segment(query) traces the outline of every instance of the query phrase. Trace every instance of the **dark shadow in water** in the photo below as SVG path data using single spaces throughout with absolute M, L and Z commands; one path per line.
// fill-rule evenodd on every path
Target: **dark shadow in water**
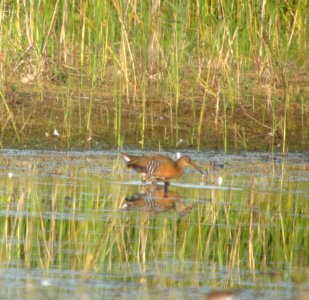
M 165 194 L 164 186 L 153 184 L 147 185 L 142 186 L 141 192 L 133 194 L 124 198 L 121 204 L 121 209 L 130 210 L 134 209 L 157 213 L 172 211 L 176 211 L 180 215 L 185 215 L 191 212 L 193 205 L 184 204 L 185 199 L 176 192 L 170 190 Z

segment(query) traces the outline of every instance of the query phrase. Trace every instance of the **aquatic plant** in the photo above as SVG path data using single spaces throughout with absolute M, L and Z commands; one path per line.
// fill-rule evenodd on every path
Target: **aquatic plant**
M 1 1 L 0 6 L 0 64 L 3 99 L 8 103 L 12 100 L 11 85 L 16 84 L 18 91 L 27 92 L 27 85 L 36 85 L 38 90 L 43 91 L 43 98 L 50 96 L 50 90 L 44 92 L 45 83 L 72 88 L 81 94 L 87 90 L 90 101 L 86 110 L 86 124 L 82 135 L 87 136 L 94 131 L 95 124 L 92 119 L 95 112 L 93 99 L 94 91 L 109 92 L 109 101 L 114 103 L 114 126 L 115 132 L 114 145 L 118 147 L 126 143 L 127 135 L 121 119 L 128 119 L 126 105 L 137 107 L 142 115 L 134 145 L 141 141 L 141 147 L 152 144 L 175 147 L 180 139 L 188 146 L 200 148 L 212 142 L 227 151 L 236 144 L 247 150 L 250 145 L 269 144 L 269 149 L 287 152 L 294 143 L 291 132 L 304 136 L 308 133 L 305 125 L 308 120 L 308 108 L 302 99 L 308 97 L 306 84 L 309 80 L 301 74 L 308 68 L 308 13 L 306 1 L 226 1 L 206 3 L 202 1 L 187 2 L 171 1 L 114 0 L 110 1 L 74 1 L 60 0 L 55 2 L 43 0 L 38 3 L 25 1 Z M 161 99 L 155 113 L 161 119 L 168 118 L 170 122 L 147 121 L 152 113 L 154 99 Z M 27 131 L 21 128 L 31 128 L 28 123 L 6 127 L 5 131 L 14 129 L 16 137 Z M 166 132 L 166 138 L 152 138 L 158 134 L 153 129 L 161 124 Z M 71 139 L 64 144 L 71 145 L 74 135 L 71 129 L 63 128 L 67 133 L 63 139 Z M 191 120 L 190 134 L 186 130 L 186 118 Z M 293 130 L 295 121 L 301 119 L 302 123 Z M 73 108 L 78 104 L 81 117 L 81 105 L 72 100 Z M 237 119 L 241 112 L 246 122 Z M 64 109 L 64 119 L 68 118 L 66 105 Z M 290 114 L 292 106 L 297 115 Z M 64 127 L 70 126 L 66 120 Z M 17 138 L 21 145 L 23 139 Z

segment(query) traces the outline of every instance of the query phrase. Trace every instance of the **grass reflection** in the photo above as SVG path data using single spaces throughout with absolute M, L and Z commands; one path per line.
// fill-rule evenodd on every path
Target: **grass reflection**
M 230 168 L 220 170 L 226 189 L 183 186 L 175 184 L 171 186 L 168 197 L 164 197 L 163 186 L 118 184 L 117 182 L 135 178 L 136 174 L 128 172 L 115 156 L 104 156 L 84 157 L 72 154 L 55 158 L 53 154 L 44 155 L 29 162 L 30 156 L 10 157 L 2 158 L 0 181 L 1 204 L 0 219 L 0 260 L 3 268 L 12 268 L 50 270 L 69 270 L 73 272 L 120 274 L 125 282 L 146 282 L 150 287 L 163 286 L 170 288 L 192 286 L 199 287 L 204 286 L 232 288 L 246 287 L 249 281 L 253 286 L 271 283 L 277 277 L 282 280 L 299 268 L 308 266 L 308 200 L 304 191 L 308 189 L 308 166 L 287 162 L 285 166 L 274 165 L 275 172 L 262 172 L 266 165 L 262 162 L 252 164 L 229 161 Z M 186 173 L 181 181 L 194 183 L 197 179 L 195 173 Z M 242 173 L 244 165 L 252 171 Z M 7 172 L 13 172 L 13 177 L 9 177 Z M 9 161 L 7 165 L 2 162 Z

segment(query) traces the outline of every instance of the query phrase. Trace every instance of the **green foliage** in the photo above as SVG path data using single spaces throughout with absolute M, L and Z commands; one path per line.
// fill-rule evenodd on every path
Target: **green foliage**
M 0 73 L 1 111 L 4 115 L 1 125 L 1 144 L 6 143 L 4 137 L 8 134 L 18 140 L 19 147 L 23 145 L 23 133 L 29 124 L 24 122 L 18 126 L 15 113 L 7 103 L 14 102 L 14 95 L 7 91 L 11 85 L 17 84 L 18 91 L 34 83 L 39 91 L 45 90 L 48 96 L 50 83 L 58 88 L 77 89 L 79 94 L 91 88 L 87 96 L 91 99 L 86 105 L 87 120 L 82 122 L 82 105 L 80 101 L 68 100 L 73 105 L 63 107 L 67 146 L 72 145 L 74 105 L 79 107 L 79 124 L 86 124 L 82 134 L 90 136 L 96 124 L 92 119 L 97 118 L 92 93 L 99 90 L 112 104 L 105 109 L 114 121 L 115 136 L 107 138 L 117 147 L 130 143 L 136 146 L 176 147 L 181 140 L 186 140 L 186 146 L 200 149 L 206 146 L 223 148 L 226 152 L 233 148 L 266 150 L 260 147 L 261 139 L 271 140 L 267 149 L 273 151 L 277 149 L 284 153 L 300 141 L 302 149 L 307 147 L 308 108 L 303 99 L 308 98 L 308 56 L 308 4 L 306 0 L 292 1 L 189 1 L 154 0 L 70 1 L 64 0 L 44 1 L 0 1 Z M 134 118 L 141 122 L 134 132 L 141 132 L 139 136 L 128 137 L 123 121 L 131 118 L 126 112 L 136 109 L 143 115 Z M 155 113 L 160 123 L 153 119 L 153 101 L 160 102 Z M 184 123 L 190 117 L 190 132 L 187 132 L 188 122 Z M 103 126 L 105 132 L 111 132 L 111 127 Z M 295 115 L 290 112 L 292 107 L 297 111 Z M 160 136 L 154 131 L 159 127 Z M 239 118 L 239 110 L 245 118 Z M 302 119 L 301 124 L 293 125 Z M 281 139 L 278 143 L 276 135 Z
M 272 270 L 273 267 L 292 270 L 308 265 L 307 213 L 308 207 L 304 192 L 309 187 L 307 182 L 289 180 L 289 172 L 301 174 L 308 166 L 293 164 L 288 161 L 285 165 L 274 162 L 271 166 L 267 163 L 260 161 L 248 165 L 245 161 L 232 161 L 229 169 L 221 171 L 224 183 L 232 187 L 243 186 L 237 190 L 214 188 L 203 189 L 171 187 L 172 191 L 179 193 L 182 199 L 176 199 L 176 206 L 168 212 L 160 211 L 156 205 L 151 211 L 144 208 L 128 211 L 121 209 L 125 197 L 136 192 L 140 188 L 110 182 L 127 180 L 128 176 L 137 177 L 127 173 L 124 164 L 110 156 L 96 157 L 94 153 L 87 158 L 78 154 L 68 154 L 60 153 L 58 157 L 54 157 L 55 153 L 42 153 L 33 160 L 24 154 L 20 157 L 6 156 L 6 170 L 2 169 L 0 183 L 2 215 L 0 219 L 0 260 L 8 265 L 13 264 L 21 268 L 63 269 L 118 273 L 126 266 L 138 265 L 140 269 L 149 269 L 158 262 L 166 262 L 167 267 L 172 260 L 179 263 L 169 271 L 174 272 L 183 268 L 191 261 L 200 264 L 206 269 L 212 264 L 216 269 L 223 265 L 232 270 Z M 186 174 L 180 181 L 197 181 L 196 176 Z M 233 277 L 229 280 L 231 286 L 237 286 L 237 279 Z M 215 180 L 217 174 L 212 172 L 209 180 Z M 13 171 L 12 176 L 6 176 L 8 171 Z M 260 174 L 257 182 L 254 174 Z M 251 169 L 244 173 L 244 167 Z M 105 170 L 101 176 L 101 167 Z M 241 171 L 245 175 L 237 176 Z

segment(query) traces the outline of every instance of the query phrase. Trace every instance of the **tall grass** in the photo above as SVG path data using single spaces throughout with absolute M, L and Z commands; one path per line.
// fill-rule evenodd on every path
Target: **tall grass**
M 182 197 L 188 199 L 193 208 L 189 214 L 183 217 L 172 212 L 155 216 L 145 211 L 124 212 L 119 209 L 123 198 L 133 192 L 137 188 L 116 184 L 110 184 L 110 180 L 123 177 L 124 172 L 123 165 L 114 164 L 113 170 L 105 180 L 98 168 L 98 159 L 90 156 L 85 160 L 81 157 L 75 157 L 78 162 L 71 161 L 74 157 L 67 157 L 65 162 L 60 157 L 50 162 L 51 157 L 43 155 L 40 159 L 33 161 L 19 158 L 6 161 L 7 169 L 1 171 L 15 170 L 12 179 L 2 173 L 0 180 L 2 214 L 0 220 L 0 260 L 8 265 L 14 264 L 22 268 L 88 270 L 115 272 L 121 271 L 122 266 L 131 266 L 136 264 L 144 271 L 159 262 L 179 262 L 172 269 L 185 267 L 188 262 L 197 262 L 206 268 L 210 265 L 227 267 L 231 270 L 241 269 L 246 270 L 292 269 L 308 265 L 309 246 L 306 232 L 307 221 L 305 213 L 307 209 L 306 199 L 302 193 L 305 189 L 301 182 L 288 181 L 288 168 L 284 165 L 274 165 L 273 176 L 261 175 L 259 185 L 255 187 L 254 175 L 242 178 L 243 183 L 252 181 L 252 187 L 238 191 L 228 190 L 177 189 Z M 234 176 L 234 172 L 224 172 L 225 180 L 234 187 L 239 179 Z M 253 174 L 258 170 L 264 170 L 266 164 L 251 166 Z M 266 186 L 273 190 L 269 193 L 262 192 L 259 186 Z M 290 194 L 281 189 L 292 189 Z M 105 158 L 103 166 L 111 160 Z M 281 176 L 278 180 L 277 172 L 281 172 Z M 297 190 L 301 193 L 293 194 Z
M 182 79 L 190 69 L 200 67 L 220 71 L 222 78 L 231 79 L 231 70 L 254 69 L 261 77 L 267 69 L 274 76 L 280 76 L 283 81 L 287 74 L 285 64 L 298 58 L 307 51 L 308 26 L 306 22 L 308 15 L 306 1 L 302 0 L 297 2 L 287 1 L 270 2 L 266 1 L 241 2 L 237 1 L 205 3 L 201 1 L 193 2 L 154 1 L 150 2 L 131 0 L 125 2 L 116 0 L 104 2 L 92 1 L 82 2 L 59 0 L 54 3 L 50 1 L 42 1 L 38 4 L 22 1 L 1 1 L 1 51 L 5 65 L 11 76 L 18 74 L 26 70 L 34 73 L 39 76 L 48 75 L 48 71 L 56 64 L 58 68 L 71 66 L 82 67 L 86 64 L 91 68 L 85 68 L 85 76 L 96 81 L 105 79 L 109 61 L 115 62 L 125 83 L 125 88 L 132 92 L 136 88 L 138 73 L 148 71 L 142 65 L 148 66 L 152 74 L 161 71 L 175 87 L 176 97 L 180 86 L 177 78 Z M 96 74 L 103 74 L 101 78 Z M 16 69 L 9 68 L 15 65 Z
M 139 93 L 144 90 L 144 81 L 147 77 L 146 94 L 163 98 L 170 106 L 172 123 L 170 127 L 171 146 L 175 146 L 181 138 L 181 122 L 183 114 L 182 106 L 188 95 L 188 85 L 192 93 L 200 99 L 205 107 L 205 97 L 211 102 L 210 110 L 216 107 L 216 115 L 205 123 L 201 119 L 194 125 L 198 133 L 197 140 L 207 139 L 200 134 L 211 126 L 218 127 L 220 142 L 227 151 L 230 142 L 228 137 L 233 135 L 235 124 L 227 119 L 226 108 L 228 107 L 233 117 L 237 118 L 234 106 L 240 104 L 253 104 L 254 97 L 246 97 L 246 87 L 250 86 L 269 90 L 268 96 L 279 86 L 286 93 L 290 88 L 290 79 L 308 68 L 308 12 L 308 4 L 306 0 L 292 1 L 223 1 L 207 3 L 203 1 L 186 2 L 157 0 L 151 1 L 134 0 L 122 1 L 118 0 L 106 1 L 75 1 L 59 0 L 55 2 L 43 0 L 38 3 L 26 1 L 1 1 L 0 6 L 0 60 L 1 78 L 7 82 L 37 83 L 39 87 L 43 82 L 51 82 L 62 85 L 68 80 L 77 83 L 82 80 L 84 86 L 109 89 L 117 82 L 117 93 L 125 97 L 127 103 L 135 102 L 143 106 L 143 100 Z M 288 123 L 288 109 L 285 114 L 275 113 L 277 125 L 283 117 L 282 130 L 284 139 Z M 259 106 L 267 101 L 270 108 L 277 96 L 269 97 L 261 93 Z M 285 139 L 280 148 L 284 153 L 287 149 Z M 158 84 L 157 94 L 153 94 L 153 87 Z M 286 98 L 279 96 L 280 103 L 284 103 Z M 255 112 L 250 110 L 249 114 L 252 118 Z M 88 132 L 90 121 L 88 117 L 87 124 Z M 93 114 L 90 108 L 87 116 Z M 219 120 L 223 113 L 224 121 Z M 117 137 L 117 146 L 121 138 Z M 121 116 L 121 112 L 117 112 L 117 116 Z M 118 105 L 117 110 L 123 107 Z

